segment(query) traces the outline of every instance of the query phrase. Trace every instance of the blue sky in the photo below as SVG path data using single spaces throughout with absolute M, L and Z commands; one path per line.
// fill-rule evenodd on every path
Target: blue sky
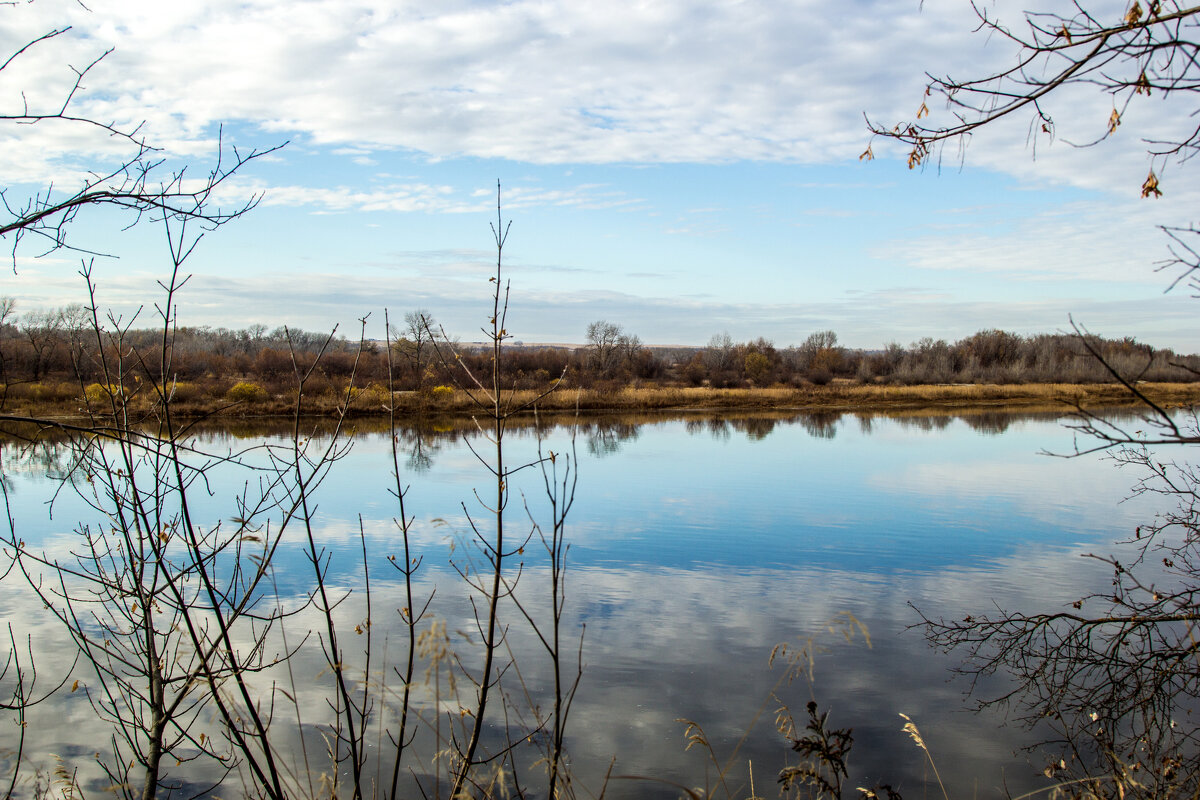
M 789 345 L 829 327 L 849 346 L 874 347 L 930 336 L 952 340 L 991 326 L 1026 333 L 1065 330 L 1069 314 L 1095 332 L 1200 351 L 1200 322 L 1186 289 L 1163 295 L 1171 277 L 1153 267 L 1169 253 L 1158 224 L 1189 224 L 1198 197 L 1179 164 L 1162 170 L 1163 199 L 1141 200 L 1138 191 L 1150 165 L 1141 138 L 1169 136 L 1188 124 L 1188 109 L 1156 96 L 1132 107 L 1117 134 L 1091 149 L 1071 146 L 1103 132 L 1113 101 L 1085 89 L 1053 101 L 1059 139 L 1030 146 L 1026 118 L 985 132 L 924 170 L 907 170 L 903 150 L 870 138 L 863 116 L 885 123 L 911 119 L 922 99 L 925 73 L 972 75 L 1013 62 L 1006 43 L 978 35 L 969 5 L 955 0 L 861 0 L 832 6 L 812 0 L 623 1 L 595 4 L 550 0 L 407 2 L 218 0 L 190 3 L 40 0 L 0 10 L 0 38 L 11 50 L 52 28 L 73 27 L 0 71 L 0 99 L 6 109 L 59 102 L 76 67 L 115 47 L 88 77 L 77 110 L 144 130 L 169 161 L 199 172 L 213 162 L 218 135 L 241 150 L 287 146 L 247 166 L 222 196 L 229 203 L 260 193 L 262 201 L 248 216 L 206 237 L 186 266 L 193 276 L 179 300 L 180 324 L 241 327 L 254 322 L 357 333 L 357 319 L 369 314 L 368 335 L 382 336 L 382 316 L 424 308 L 467 341 L 485 321 L 497 179 L 512 230 L 506 254 L 513 299 L 509 330 L 524 341 L 580 342 L 589 321 L 606 318 L 651 343 L 703 344 L 717 331 Z M 167 262 L 163 233 L 152 225 L 121 232 L 122 217 L 100 212 L 80 215 L 74 241 L 112 255 L 95 261 L 100 305 L 126 315 L 155 302 Z M 113 141 L 61 125 L 0 128 L 0 166 L 10 200 L 72 181 L 123 154 Z M 0 285 L 22 311 L 84 300 L 78 255 L 22 249 Z M 999 0 L 987 7 L 1015 27 L 1021 6 Z M 1122 2 L 1092 4 L 1099 17 L 1123 15 Z M 869 143 L 876 159 L 858 160 Z

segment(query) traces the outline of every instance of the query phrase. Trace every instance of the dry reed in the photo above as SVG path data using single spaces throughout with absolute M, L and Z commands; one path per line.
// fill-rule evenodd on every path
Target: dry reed
M 836 382 L 826 386 L 719 389 L 704 387 L 627 387 L 613 392 L 588 389 L 563 390 L 538 398 L 543 393 L 532 389 L 509 392 L 516 407 L 536 400 L 539 412 L 649 412 L 669 410 L 896 411 L 980 408 L 1006 408 L 1053 411 L 1075 403 L 1087 407 L 1114 407 L 1139 405 L 1126 389 L 1116 384 L 1003 384 L 871 385 Z M 399 418 L 468 417 L 478 409 L 461 390 L 439 394 L 397 392 L 389 399 L 386 393 L 365 392 L 353 399 L 347 412 L 350 417 L 386 417 L 392 407 Z M 294 411 L 294 397 L 274 396 L 252 402 L 230 402 L 224 395 L 216 396 L 198 392 L 172 404 L 172 415 L 185 418 L 216 417 L 289 417 Z M 44 417 L 73 417 L 83 412 L 84 398 L 57 392 L 23 391 L 11 393 L 3 410 L 10 414 Z M 1145 383 L 1137 387 L 1149 398 L 1165 406 L 1200 404 L 1200 383 Z M 331 393 L 304 399 L 310 415 L 338 415 L 345 396 Z M 132 409 L 153 413 L 153 400 L 148 396 L 134 396 L 128 401 Z

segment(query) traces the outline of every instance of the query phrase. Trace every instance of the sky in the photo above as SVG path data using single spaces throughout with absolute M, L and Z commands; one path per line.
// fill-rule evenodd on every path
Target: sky
M 1150 163 L 1143 140 L 1176 134 L 1192 123 L 1186 96 L 1137 98 L 1114 135 L 1089 148 L 1111 115 L 1113 99 L 1086 86 L 1049 100 L 1056 137 L 1030 140 L 1027 116 L 978 133 L 963 149 L 952 145 L 922 169 L 907 169 L 905 148 L 871 137 L 866 120 L 889 125 L 915 118 L 929 74 L 972 77 L 1012 65 L 1017 53 L 1002 37 L 980 34 L 970 4 L 955 0 L 710 0 L 611 0 L 602 4 L 562 0 L 288 0 L 198 0 L 192 3 L 38 0 L 0 8 L 0 61 L 49 30 L 71 29 L 24 52 L 0 70 L 0 114 L 60 107 L 79 69 L 103 55 L 71 100 L 74 113 L 139 131 L 158 149 L 162 175 L 203 176 L 221 156 L 271 150 L 241 167 L 219 194 L 224 208 L 258 198 L 248 214 L 204 236 L 182 268 L 192 276 L 175 300 L 179 324 L 242 327 L 255 323 L 358 335 L 383 337 L 383 319 L 425 309 L 453 335 L 474 341 L 489 318 L 498 184 L 505 226 L 504 274 L 511 283 L 508 331 L 524 342 L 583 342 L 588 322 L 604 319 L 652 344 L 703 345 L 716 333 L 797 345 L 814 331 L 832 329 L 847 346 L 873 348 L 928 336 L 952 341 L 988 327 L 1029 334 L 1069 330 L 1071 318 L 1096 333 L 1200 352 L 1200 319 L 1186 286 L 1167 292 L 1174 274 L 1155 268 L 1170 252 L 1160 225 L 1191 225 L 1200 192 L 1183 164 L 1158 164 L 1163 198 L 1139 197 Z M 163 225 L 89 208 L 72 222 L 71 242 L 89 252 L 100 312 L 150 325 L 171 263 Z M 85 125 L 0 125 L 0 176 L 11 207 L 42 191 L 62 192 L 129 155 L 119 141 Z M 0 276 L 0 294 L 16 298 L 18 313 L 89 300 L 80 270 L 89 254 L 22 245 Z M 1023 5 L 997 0 L 983 5 L 1003 23 L 1019 27 Z M 1105 0 L 1088 6 L 1102 19 L 1120 19 L 1126 6 Z M 946 108 L 932 103 L 933 122 L 951 119 Z

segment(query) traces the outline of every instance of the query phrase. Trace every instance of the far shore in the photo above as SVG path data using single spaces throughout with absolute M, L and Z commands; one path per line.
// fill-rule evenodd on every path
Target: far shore
M 547 393 L 528 390 L 502 393 L 505 407 L 527 411 L 604 413 L 613 412 L 717 410 L 761 410 L 882 412 L 969 409 L 1068 411 L 1077 408 L 1117 408 L 1144 405 L 1144 400 L 1120 384 L 1006 384 L 862 385 L 845 381 L 822 386 L 717 389 L 704 387 L 628 387 L 614 391 L 562 388 Z M 348 417 L 386 417 L 393 411 L 401 419 L 428 416 L 487 416 L 489 412 L 475 401 L 489 402 L 477 391 L 474 400 L 466 391 L 398 392 L 391 396 L 374 388 L 350 393 Z M 171 414 L 178 419 L 267 417 L 278 418 L 295 416 L 295 397 L 276 396 L 236 403 L 224 397 L 191 397 L 172 401 Z M 85 404 L 82 398 L 26 396 L 9 396 L 0 412 L 0 418 L 78 418 L 82 416 L 112 416 L 111 402 Z M 1144 398 L 1166 409 L 1200 405 L 1200 383 L 1138 383 L 1135 388 Z M 336 417 L 345 406 L 346 394 L 304 397 L 301 412 L 303 416 Z M 154 415 L 156 408 L 150 393 L 139 393 L 125 401 L 134 416 Z

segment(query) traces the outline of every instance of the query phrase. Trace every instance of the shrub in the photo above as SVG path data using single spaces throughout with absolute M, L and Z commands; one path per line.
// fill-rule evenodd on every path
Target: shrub
M 453 396 L 454 392 L 452 387 L 444 385 L 438 385 L 431 390 L 432 396 L 437 399 L 447 399 L 447 400 Z
M 391 395 L 387 387 L 383 386 L 378 383 L 372 383 L 360 391 L 362 392 L 354 399 L 361 400 L 362 405 L 367 407 L 376 408 L 387 405 L 390 401 Z
M 122 387 L 115 384 L 108 384 L 92 383 L 85 388 L 85 396 L 89 405 L 107 405 L 112 397 L 120 397 L 123 393 Z
M 194 401 L 201 397 L 200 389 L 195 382 L 174 381 L 169 383 L 164 387 L 164 391 L 173 401 L 180 402 Z
M 758 352 L 752 352 L 747 354 L 744 360 L 744 370 L 747 377 L 756 384 L 761 383 L 765 377 L 769 374 L 771 367 L 770 361 L 766 355 Z
M 39 403 L 53 403 L 77 401 L 79 396 L 78 384 L 63 382 L 40 382 L 27 384 L 15 385 L 9 388 L 10 396 L 17 399 L 23 398 Z
M 226 398 L 234 402 L 243 403 L 251 403 L 266 400 L 269 396 L 266 390 L 261 386 L 252 382 L 243 381 L 237 383 L 226 392 Z

